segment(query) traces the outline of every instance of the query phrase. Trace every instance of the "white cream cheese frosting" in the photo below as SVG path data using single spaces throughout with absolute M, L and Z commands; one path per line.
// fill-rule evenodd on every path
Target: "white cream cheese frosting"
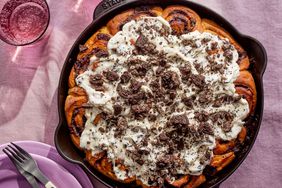
M 238 56 L 237 50 L 229 43 L 228 39 L 222 39 L 212 33 L 194 31 L 180 36 L 172 35 L 169 23 L 161 17 L 146 17 L 136 21 L 131 21 L 123 26 L 122 30 L 113 36 L 108 43 L 109 56 L 99 59 L 98 67 L 94 72 L 90 67 L 98 59 L 93 56 L 88 70 L 76 78 L 77 85 L 83 88 L 88 95 L 88 103 L 93 106 L 86 110 L 87 123 L 80 139 L 81 147 L 92 151 L 93 156 L 102 151 L 107 151 L 107 157 L 113 164 L 113 169 L 118 179 L 124 180 L 129 177 L 135 176 L 145 184 L 149 185 L 149 181 L 165 175 L 173 182 L 176 174 L 185 174 L 200 175 L 211 160 L 216 139 L 231 140 L 237 137 L 249 112 L 248 102 L 236 93 L 234 82 L 239 75 Z M 125 72 L 129 72 L 131 81 L 121 84 L 121 80 L 111 81 L 103 77 L 103 91 L 97 91 L 90 81 L 97 74 L 103 75 L 107 71 L 114 71 L 120 79 Z M 96 125 L 92 124 L 98 113 L 105 113 L 113 119 L 126 125 L 124 130 L 117 126 L 117 121 L 110 126 L 108 121 L 102 120 Z M 145 96 L 144 100 L 130 102 L 131 98 L 120 96 L 120 90 L 130 91 L 132 96 L 142 92 Z M 141 35 L 150 46 L 145 46 L 143 50 L 137 43 Z M 115 164 L 116 159 L 121 159 L 128 170 L 124 171 L 120 170 L 119 164 Z M 159 93 L 155 91 L 152 85 L 154 80 L 158 80 L 161 89 Z M 133 80 L 141 85 L 137 93 L 131 91 L 135 84 Z M 176 84 L 165 86 L 166 76 Z M 115 104 L 122 108 L 121 112 L 115 116 Z M 136 66 L 147 66 L 144 75 Z M 163 157 L 170 158 L 173 163 L 165 163 Z M 159 59 L 165 59 L 165 65 L 160 65 Z M 184 73 L 183 68 L 189 72 L 188 79 Z M 138 114 L 140 110 L 146 109 L 144 113 Z M 171 93 L 173 100 L 169 99 Z M 205 120 L 200 120 L 203 115 Z

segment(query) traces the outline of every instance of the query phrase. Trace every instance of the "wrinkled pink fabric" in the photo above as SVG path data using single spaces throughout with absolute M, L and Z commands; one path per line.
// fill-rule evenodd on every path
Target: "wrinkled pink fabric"
M 75 40 L 87 25 L 91 23 L 93 10 L 99 1 L 95 0 L 75 0 L 53 1 L 49 0 L 48 3 L 50 7 L 51 15 L 51 22 L 48 30 L 44 38 L 35 44 L 24 47 L 17 47 L 11 46 L 0 41 L 0 116 L 0 144 L 12 141 L 21 140 L 32 140 L 44 142 L 53 145 L 53 137 L 55 129 L 58 123 L 57 100 L 57 89 L 60 72 L 67 54 Z M 237 29 L 243 33 L 257 38 L 265 47 L 268 53 L 268 66 L 264 77 L 265 99 L 265 107 L 263 120 L 261 129 L 256 142 L 252 150 L 247 158 L 236 172 L 227 180 L 223 183 L 221 187 L 244 188 L 254 187 L 259 188 L 278 188 L 282 187 L 282 148 L 281 143 L 282 139 L 282 106 L 281 102 L 282 98 L 282 79 L 281 75 L 282 69 L 281 57 L 282 51 L 282 0 L 271 0 L 267 1 L 263 0 L 213 0 L 199 1 L 194 1 L 207 6 L 223 16 L 233 24 Z M 96 187 L 104 187 L 100 184 L 95 182 Z

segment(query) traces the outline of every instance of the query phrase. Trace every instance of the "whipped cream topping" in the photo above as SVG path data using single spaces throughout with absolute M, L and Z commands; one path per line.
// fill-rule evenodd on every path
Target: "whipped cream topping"
M 136 21 L 132 21 L 124 25 L 121 31 L 111 38 L 108 44 L 109 57 L 98 58 L 93 55 L 88 69 L 76 78 L 76 84 L 86 90 L 91 108 L 86 109 L 86 123 L 80 139 L 81 147 L 92 151 L 93 156 L 102 151 L 107 151 L 107 157 L 112 162 L 114 171 L 118 179 L 123 180 L 129 177 L 135 176 L 147 185 L 154 185 L 161 182 L 166 178 L 172 181 L 180 174 L 200 175 L 213 156 L 213 151 L 216 139 L 227 140 L 235 139 L 239 133 L 249 112 L 248 102 L 236 93 L 234 82 L 239 75 L 238 56 L 237 50 L 229 43 L 228 39 L 222 39 L 217 36 L 207 32 L 201 33 L 196 31 L 178 36 L 173 35 L 169 23 L 161 17 L 146 17 Z M 95 126 L 93 122 L 97 114 L 101 114 L 102 120 Z M 94 63 L 98 63 L 98 67 L 93 72 L 92 68 Z M 127 167 L 127 171 L 121 170 L 121 163 Z M 123 162 L 117 164 L 117 159 Z

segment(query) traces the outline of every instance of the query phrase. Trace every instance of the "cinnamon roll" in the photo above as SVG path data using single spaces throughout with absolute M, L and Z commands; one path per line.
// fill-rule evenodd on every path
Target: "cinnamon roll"
M 250 64 L 248 56 L 246 52 L 234 39 L 227 31 L 214 22 L 210 20 L 206 19 L 202 19 L 202 25 L 205 32 L 209 32 L 218 35 L 219 37 L 226 38 L 227 38 L 234 47 L 235 47 L 238 52 L 239 56 L 238 63 L 240 67 L 240 70 L 246 70 L 248 69 Z
M 77 60 L 74 65 L 71 71 L 69 78 L 69 87 L 71 88 L 75 86 L 75 79 L 77 75 L 81 74 L 86 70 L 89 65 L 90 61 L 90 57 L 94 55 L 97 57 L 105 57 L 108 55 L 107 48 L 107 44 L 111 37 L 111 36 L 107 28 L 108 27 L 103 27 L 89 38 L 85 44 L 79 46 L 79 50 L 80 52 L 77 57 Z
M 162 16 L 164 19 L 168 21 L 171 26 L 172 29 L 174 34 L 179 35 L 188 33 L 196 30 L 201 31 L 203 30 L 201 22 L 201 19 L 197 13 L 190 9 L 184 6 L 177 6 L 173 5 L 175 6 L 170 6 L 165 9 L 164 10 Z
M 160 16 L 162 13 L 162 8 L 160 7 L 155 7 L 145 6 L 141 6 L 143 7 L 138 7 L 134 9 L 130 9 L 121 13 L 120 14 L 116 16 L 107 23 L 107 27 L 112 35 L 114 35 L 119 31 L 121 30 L 124 25 L 125 24 L 132 20 L 135 20 L 145 16 L 152 17 Z
M 67 122 L 69 127 L 71 138 L 76 147 L 80 148 L 80 137 L 85 125 L 85 117 L 84 115 L 85 111 L 83 107 L 83 104 L 87 103 L 88 99 L 87 100 L 87 95 L 82 88 L 76 87 L 74 87 L 69 90 L 69 94 L 66 99 L 65 106 L 65 114 Z
M 246 71 L 240 71 L 240 74 L 235 82 L 234 82 L 236 86 L 236 92 L 246 99 L 248 101 L 250 112 L 250 114 L 254 113 L 255 108 L 257 100 L 257 93 L 255 83 L 252 74 L 248 71 L 244 70 Z

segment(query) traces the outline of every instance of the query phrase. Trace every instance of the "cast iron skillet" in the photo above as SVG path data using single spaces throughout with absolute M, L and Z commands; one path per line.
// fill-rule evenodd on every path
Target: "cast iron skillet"
M 134 187 L 134 185 L 126 185 L 116 182 L 101 174 L 88 164 L 84 159 L 85 155 L 74 146 L 69 135 L 69 131 L 64 113 L 64 105 L 68 92 L 68 78 L 72 67 L 76 59 L 78 52 L 78 45 L 85 43 L 87 39 L 91 37 L 93 33 L 106 24 L 109 20 L 122 11 L 133 7 L 154 4 L 160 6 L 165 6 L 173 4 L 179 4 L 184 5 L 194 10 L 203 18 L 207 18 L 213 20 L 227 30 L 243 47 L 247 52 L 252 62 L 250 70 L 254 77 L 257 89 L 257 104 L 255 114 L 250 117 L 246 121 L 246 125 L 248 129 L 248 134 L 245 143 L 236 155 L 236 159 L 226 168 L 225 168 L 216 175 L 206 181 L 201 187 L 219 187 L 220 183 L 229 177 L 240 165 L 247 156 L 253 145 L 258 134 L 263 113 L 263 103 L 264 99 L 263 88 L 263 82 L 262 78 L 267 64 L 267 56 L 264 47 L 254 38 L 239 33 L 231 24 L 218 14 L 207 8 L 198 4 L 184 0 L 179 0 L 176 2 L 173 0 L 116 0 L 103 0 L 97 7 L 94 12 L 93 21 L 83 32 L 75 42 L 67 57 L 62 70 L 58 90 L 58 105 L 60 121 L 55 134 L 55 144 L 58 151 L 66 160 L 76 163 L 83 167 L 86 171 L 108 187 Z

